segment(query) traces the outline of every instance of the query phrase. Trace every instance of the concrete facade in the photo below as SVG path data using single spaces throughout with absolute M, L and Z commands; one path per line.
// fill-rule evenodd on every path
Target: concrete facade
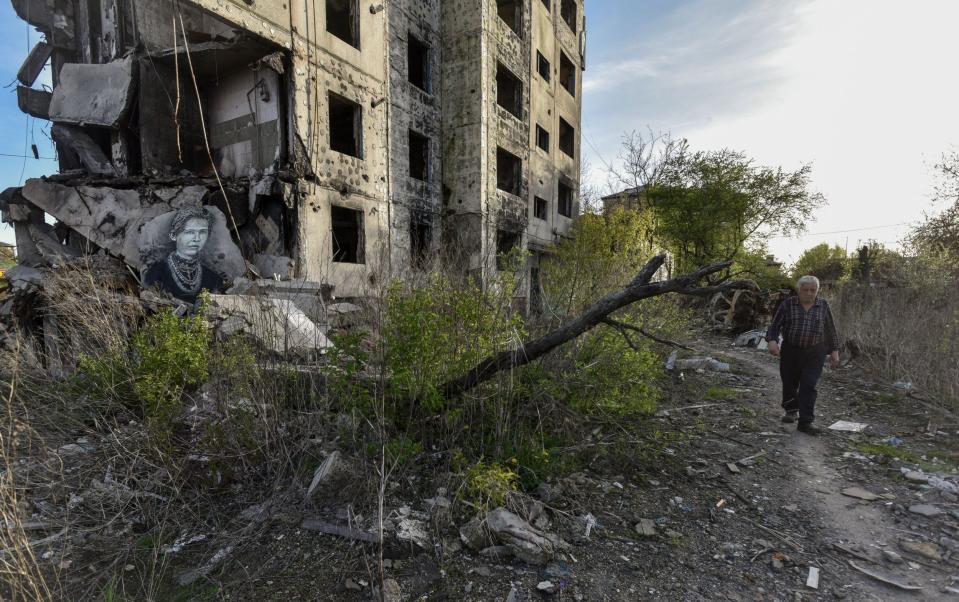
M 585 23 L 582 0 L 290 0 L 283 2 L 232 0 L 12 0 L 17 13 L 46 34 L 46 43 L 29 56 L 23 72 L 35 73 L 38 58 L 51 54 L 55 90 L 66 64 L 132 66 L 134 100 L 120 90 L 109 110 L 110 121 L 92 127 L 83 114 L 71 115 L 58 148 L 63 171 L 105 164 L 146 200 L 157 177 L 169 188 L 178 178 L 210 189 L 202 202 L 219 206 L 230 220 L 232 236 L 246 258 L 281 256 L 292 258 L 292 277 L 331 284 L 337 297 L 361 296 L 376 278 L 401 276 L 434 260 L 453 261 L 483 279 L 496 269 L 496 253 L 514 245 L 541 254 L 567 230 L 578 209 L 582 72 L 585 61 Z M 23 80 L 19 98 L 38 98 L 30 110 L 59 124 L 40 90 L 31 87 L 33 77 Z

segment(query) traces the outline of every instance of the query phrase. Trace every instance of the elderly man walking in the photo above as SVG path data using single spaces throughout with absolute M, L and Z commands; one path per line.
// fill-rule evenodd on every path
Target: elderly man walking
M 817 387 L 827 354 L 834 369 L 839 365 L 839 340 L 834 320 L 828 302 L 818 297 L 820 282 L 815 276 L 804 276 L 798 280 L 798 296 L 788 298 L 779 307 L 766 335 L 769 350 L 772 355 L 780 357 L 780 372 L 783 389 L 782 405 L 785 412 L 781 421 L 788 423 L 798 422 L 798 431 L 812 435 L 819 435 L 819 429 L 813 426 Z M 781 348 L 779 343 L 780 335 L 783 339 Z

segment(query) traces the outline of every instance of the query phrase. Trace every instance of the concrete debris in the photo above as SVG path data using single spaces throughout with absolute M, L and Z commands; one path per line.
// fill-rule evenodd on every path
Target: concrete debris
M 17 86 L 17 95 L 18 107 L 22 112 L 38 119 L 48 120 L 52 95 L 52 93 L 23 86 Z
M 923 590 L 923 587 L 907 583 L 897 578 L 886 575 L 878 571 L 862 567 L 850 560 L 849 565 L 856 570 L 872 578 L 884 583 L 904 590 L 913 591 Z
M 927 483 L 929 480 L 929 476 L 920 470 L 912 470 L 905 467 L 901 467 L 901 473 L 906 480 L 916 483 Z
M 937 544 L 930 542 L 918 542 L 907 540 L 900 540 L 898 543 L 899 547 L 904 551 L 938 562 L 943 560 L 940 548 Z
M 873 501 L 881 498 L 880 496 L 864 489 L 859 487 L 850 487 L 842 490 L 841 493 L 846 496 L 868 501 Z
M 460 528 L 459 532 L 461 541 L 470 549 L 477 552 L 487 547 L 491 539 L 490 535 L 484 527 L 483 522 L 478 518 L 475 517 Z
M 642 537 L 654 537 L 658 535 L 656 524 L 654 520 L 643 518 L 635 526 L 635 531 Z
M 917 504 L 908 507 L 909 512 L 929 518 L 938 516 L 944 513 L 942 510 L 932 505 L 926 504 Z
M 54 90 L 49 109 L 49 117 L 53 122 L 84 126 L 97 126 L 117 129 L 129 109 L 134 95 L 133 61 L 132 56 L 122 59 L 102 64 L 65 63 L 60 69 L 58 82 Z
M 18 71 L 17 78 L 20 83 L 27 87 L 31 87 L 39 76 L 52 54 L 53 50 L 53 46 L 44 41 L 39 41 L 33 48 Z
M 17 291 L 23 291 L 33 287 L 38 287 L 42 286 L 43 278 L 43 274 L 38 270 L 34 268 L 22 265 L 18 265 L 5 272 L 4 277 L 11 285 L 12 290 Z
M 340 452 L 336 450 L 328 455 L 316 470 L 311 483 L 306 494 L 306 500 L 310 499 L 321 484 L 325 482 L 336 469 L 339 462 Z
M 241 295 L 211 295 L 211 312 L 223 318 L 240 317 L 246 322 L 239 331 L 250 335 L 265 348 L 279 354 L 295 353 L 308 355 L 315 352 L 322 353 L 331 348 L 332 344 L 322 330 L 308 317 L 289 300 Z M 233 322 L 231 328 L 235 334 L 237 324 Z
M 730 369 L 730 364 L 722 362 L 710 357 L 704 358 L 695 358 L 676 360 L 674 363 L 675 368 L 681 370 L 705 370 L 721 372 L 728 372 Z
M 382 602 L 402 602 L 404 595 L 401 587 L 395 579 L 388 578 L 383 581 L 382 593 L 377 586 L 373 588 L 373 600 L 382 600 Z
M 487 526 L 498 541 L 510 548 L 516 557 L 531 564 L 545 565 L 556 555 L 558 551 L 567 549 L 569 545 L 557 536 L 539 531 L 517 515 L 501 507 L 494 510 L 487 516 Z
M 424 550 L 432 550 L 431 538 L 425 520 L 425 516 L 419 517 L 412 514 L 402 517 L 398 520 L 397 525 L 396 536 L 398 540 L 414 544 Z
M 831 430 L 846 432 L 861 432 L 865 430 L 868 425 L 864 423 L 860 423 L 842 420 L 838 420 L 827 428 Z
M 748 347 L 753 348 L 758 347 L 761 342 L 765 341 L 765 330 L 752 330 L 739 335 L 734 341 L 733 345 L 739 347 Z
M 893 564 L 900 564 L 904 562 L 902 556 L 894 551 L 890 550 L 883 550 L 882 553 L 885 560 Z
M 809 567 L 808 572 L 806 583 L 806 587 L 813 589 L 818 589 L 819 583 L 820 569 L 816 567 Z
M 175 206 L 187 198 L 194 199 L 205 187 L 182 187 L 176 190 L 169 203 L 158 201 L 154 196 L 146 197 L 134 190 L 87 186 L 73 187 L 38 179 L 30 179 L 22 190 L 23 198 L 66 224 L 88 240 L 118 256 L 135 268 L 143 268 L 171 252 L 174 244 L 168 234 Z M 214 218 L 209 239 L 201 254 L 202 262 L 231 280 L 246 271 L 241 252 L 231 239 L 227 227 L 227 219 L 218 208 L 207 206 Z
M 741 471 L 737 465 L 736 463 L 728 462 L 730 463 L 726 463 L 726 466 L 729 471 L 734 474 L 739 474 Z
M 55 123 L 51 129 L 51 137 L 54 141 L 63 145 L 75 153 L 88 173 L 95 176 L 117 176 L 117 171 L 102 149 L 84 129 L 74 126 Z
M 284 256 L 280 256 L 265 254 L 256 254 L 253 261 L 256 270 L 262 277 L 280 280 L 289 280 L 293 274 L 293 262 L 291 258 Z
M 305 519 L 301 524 L 301 528 L 307 530 L 314 531 L 343 538 L 370 543 L 379 543 L 380 540 L 378 535 L 344 526 L 333 524 L 321 519 Z
M 537 584 L 537 590 L 544 593 L 549 594 L 554 594 L 558 591 L 558 587 L 548 580 L 544 580 Z

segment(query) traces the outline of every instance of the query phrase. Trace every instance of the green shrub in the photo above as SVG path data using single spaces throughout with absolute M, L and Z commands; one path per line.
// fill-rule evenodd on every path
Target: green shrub
M 166 441 L 173 420 L 177 414 L 184 389 L 200 385 L 208 378 L 211 338 L 209 329 L 201 315 L 182 318 L 167 309 L 150 317 L 134 336 L 127 349 L 113 348 L 95 357 L 83 355 L 79 358 L 75 384 L 87 395 L 110 406 L 116 404 L 136 410 L 145 419 L 152 434 L 160 441 Z
M 516 284 L 515 268 L 501 272 L 485 289 L 471 281 L 459 285 L 446 276 L 434 275 L 425 287 L 411 289 L 399 283 L 394 284 L 387 295 L 388 309 L 385 329 L 386 365 L 392 377 L 393 394 L 398 398 L 415 400 L 428 414 L 435 415 L 444 410 L 444 401 L 438 387 L 447 380 L 459 375 L 488 355 L 508 348 L 524 338 L 525 330 L 521 315 L 512 310 L 511 303 Z
M 655 412 L 659 391 L 655 383 L 661 375 L 661 360 L 645 341 L 633 339 L 637 349 L 632 349 L 625 341 L 620 333 L 603 328 L 585 333 L 573 355 L 574 364 L 565 377 L 569 390 L 569 403 L 573 408 L 588 414 L 609 413 L 616 415 L 646 415 Z
M 509 495 L 517 490 L 519 476 L 514 469 L 501 464 L 478 462 L 467 468 L 464 480 L 465 498 L 481 509 L 485 510 L 501 506 L 505 503 Z

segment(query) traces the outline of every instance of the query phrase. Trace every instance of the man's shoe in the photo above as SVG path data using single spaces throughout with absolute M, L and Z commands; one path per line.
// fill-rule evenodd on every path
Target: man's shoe
M 789 424 L 790 423 L 795 423 L 798 419 L 798 411 L 788 411 L 781 417 L 781 422 Z
M 816 427 L 811 423 L 799 423 L 797 430 L 808 435 L 815 436 L 820 434 L 820 429 Z

